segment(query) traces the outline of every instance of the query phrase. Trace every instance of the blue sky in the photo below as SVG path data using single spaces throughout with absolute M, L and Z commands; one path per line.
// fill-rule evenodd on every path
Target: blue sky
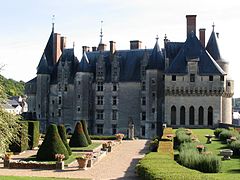
M 1 25 L 0 32 L 1 37 L 0 44 L 0 64 L 5 65 L 1 73 L 8 78 L 19 80 L 27 81 L 35 77 L 37 65 L 39 61 L 51 31 L 52 15 L 55 14 L 55 31 L 67 37 L 67 46 L 71 48 L 74 40 L 75 44 L 75 52 L 79 59 L 81 58 L 81 46 L 85 45 L 90 46 L 97 46 L 99 42 L 100 23 L 103 19 L 103 41 L 108 45 L 110 40 L 116 41 L 117 49 L 129 49 L 129 41 L 137 39 L 143 41 L 143 47 L 151 48 L 154 46 L 156 34 L 159 38 L 160 46 L 163 47 L 163 40 L 165 33 L 171 41 L 179 41 L 184 42 L 186 39 L 186 14 L 197 14 L 197 29 L 202 28 L 206 28 L 206 42 L 212 30 L 212 22 L 216 24 L 215 31 L 220 33 L 219 43 L 222 55 L 224 59 L 230 62 L 230 66 L 231 78 L 235 80 L 235 97 L 240 97 L 240 91 L 239 60 L 240 24 L 240 1 L 236 0 L 228 1 L 210 0 L 183 0 L 179 1 L 173 0 L 164 1 L 160 0 L 83 0 L 43 0 L 39 1 L 27 0 L 12 0 L 6 1 L 0 0 L 1 4 L 0 13 L 0 21 Z

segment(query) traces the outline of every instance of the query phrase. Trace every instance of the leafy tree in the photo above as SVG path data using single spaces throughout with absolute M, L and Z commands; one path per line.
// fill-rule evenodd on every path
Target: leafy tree
M 72 153 L 71 149 L 67 141 L 66 129 L 64 125 L 62 124 L 57 126 L 59 134 L 65 146 L 68 151 L 69 155 L 73 154 Z
M 74 132 L 71 138 L 69 143 L 70 147 L 87 147 L 89 145 L 85 135 L 84 132 L 82 125 L 80 122 L 76 122 L 78 123 L 76 124 Z
M 47 130 L 46 135 L 42 144 L 39 149 L 37 153 L 37 160 L 42 161 L 54 161 L 55 159 L 55 154 L 64 154 L 66 160 L 67 159 L 69 158 L 69 154 L 58 132 L 57 126 L 54 124 L 50 124 Z

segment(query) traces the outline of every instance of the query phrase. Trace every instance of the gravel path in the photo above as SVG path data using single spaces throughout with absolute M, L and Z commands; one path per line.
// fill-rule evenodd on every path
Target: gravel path
M 78 170 L 77 162 L 69 167 L 62 171 L 51 170 L 31 169 L 4 169 L 2 163 L 0 165 L 0 175 L 28 176 L 54 177 L 82 178 L 87 178 L 97 180 L 108 180 L 123 179 L 123 180 L 127 179 L 131 180 L 138 179 L 135 173 L 135 167 L 138 161 L 143 157 L 147 150 L 147 146 L 145 145 L 149 142 L 146 140 L 136 140 L 132 141 L 123 141 L 121 144 L 117 145 L 111 153 L 109 153 L 98 162 L 91 168 L 86 170 Z M 35 153 L 33 151 L 29 153 Z

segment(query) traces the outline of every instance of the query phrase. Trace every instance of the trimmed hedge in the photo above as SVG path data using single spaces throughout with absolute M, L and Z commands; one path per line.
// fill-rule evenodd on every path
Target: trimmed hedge
M 69 142 L 69 146 L 72 147 L 87 147 L 89 145 L 86 137 L 84 133 L 84 131 L 81 123 L 80 122 L 76 122 L 78 123 L 76 124 L 74 132 Z
M 90 138 L 93 140 L 116 140 L 116 136 L 107 136 L 103 135 L 105 136 L 94 135 L 90 135 Z
M 224 129 L 219 135 L 219 139 L 222 141 L 226 142 L 227 139 L 229 139 L 234 136 L 234 137 L 238 137 L 239 135 L 240 134 L 236 131 Z
M 159 146 L 159 142 L 158 139 L 155 139 L 151 141 L 149 145 L 149 150 L 152 152 L 157 152 Z
M 240 140 L 236 140 L 238 141 L 232 141 L 228 146 L 232 151 L 233 149 L 233 154 L 236 155 L 240 155 Z
M 214 179 L 210 176 L 202 173 L 198 171 L 189 169 L 184 167 L 180 165 L 172 159 L 172 157 L 166 154 L 161 154 L 156 152 L 152 152 L 148 154 L 140 161 L 136 167 L 136 171 L 140 178 L 146 180 L 154 180 L 158 179 L 171 180 L 191 180 Z
M 216 138 L 219 138 L 219 134 L 225 129 L 223 128 L 218 128 L 214 130 L 214 134 Z
M 28 122 L 26 121 L 19 121 L 19 122 L 21 125 L 21 129 L 18 135 L 19 137 L 19 138 L 16 142 L 12 143 L 9 147 L 10 151 L 15 152 L 22 152 L 28 149 Z
M 57 126 L 58 130 L 58 132 L 63 142 L 63 143 L 68 151 L 69 155 L 73 154 L 72 153 L 72 152 L 67 140 L 66 129 L 64 125 L 62 124 Z
M 39 129 L 39 121 L 27 121 L 28 123 L 28 130 L 29 142 L 28 140 L 29 149 L 34 149 L 32 148 L 38 147 L 40 134 Z
M 54 124 L 50 124 L 47 130 L 46 135 L 41 146 L 40 147 L 37 153 L 37 160 L 42 161 L 52 161 L 56 160 L 55 158 L 55 154 L 64 154 L 65 158 L 65 160 L 69 158 L 69 154 L 58 132 L 57 126 Z
M 89 145 L 92 144 L 91 138 L 90 137 L 88 131 L 86 120 L 81 120 L 82 128 L 83 126 L 84 133 L 87 139 Z

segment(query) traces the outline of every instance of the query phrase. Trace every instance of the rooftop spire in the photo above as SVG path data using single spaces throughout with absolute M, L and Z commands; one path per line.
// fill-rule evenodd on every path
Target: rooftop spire
M 157 34 L 156 36 L 156 40 L 157 42 L 159 38 Z
M 213 28 L 213 32 L 215 27 L 214 21 L 212 26 Z
M 100 43 L 98 44 L 102 44 L 102 40 L 103 36 L 102 27 L 103 21 L 101 19 L 101 24 L 100 37 Z
M 54 33 L 54 31 L 55 19 L 55 15 L 52 15 L 52 29 Z

